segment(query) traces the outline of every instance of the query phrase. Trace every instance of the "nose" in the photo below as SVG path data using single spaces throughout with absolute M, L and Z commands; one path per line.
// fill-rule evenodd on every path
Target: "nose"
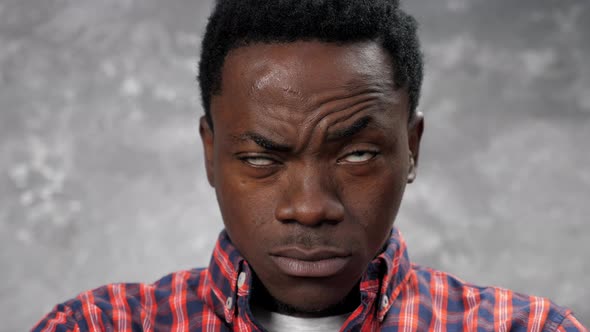
M 337 194 L 336 186 L 331 175 L 318 169 L 314 167 L 309 167 L 303 170 L 295 170 L 288 176 L 288 184 L 280 195 L 275 212 L 275 218 L 284 223 L 294 222 L 311 227 L 320 225 L 325 223 L 330 224 L 335 224 L 340 222 L 344 219 L 345 209 Z

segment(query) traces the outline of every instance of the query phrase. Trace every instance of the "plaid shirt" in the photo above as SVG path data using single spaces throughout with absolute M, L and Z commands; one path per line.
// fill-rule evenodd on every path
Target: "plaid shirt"
M 361 304 L 348 318 L 340 331 L 587 331 L 574 317 L 570 310 L 557 306 L 544 298 L 522 295 L 502 288 L 473 286 L 445 273 L 411 264 L 408 257 L 405 243 L 398 231 L 394 230 L 385 251 L 370 263 L 360 283 Z M 71 300 L 57 306 L 34 327 L 34 331 L 265 331 L 255 321 L 249 308 L 249 301 L 252 273 L 248 264 L 229 240 L 226 233 L 222 232 L 216 245 L 208 268 L 173 273 L 152 284 L 113 284 L 83 293 Z

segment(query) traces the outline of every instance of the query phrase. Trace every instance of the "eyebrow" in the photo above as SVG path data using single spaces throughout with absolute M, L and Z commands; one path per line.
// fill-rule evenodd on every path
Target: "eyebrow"
M 248 141 L 248 140 L 253 142 L 259 146 L 267 150 L 279 152 L 289 152 L 293 150 L 291 146 L 283 144 L 278 143 L 262 135 L 252 132 L 248 132 L 234 137 L 237 141 Z
M 280 152 L 291 152 L 294 148 L 289 145 L 278 143 L 260 134 L 253 132 L 247 132 L 238 136 L 233 136 L 234 140 L 241 142 L 246 141 L 251 141 L 266 150 Z M 370 125 L 373 119 L 371 116 L 366 116 L 357 120 L 350 126 L 327 134 L 326 140 L 330 141 L 333 140 L 337 140 L 351 137 L 357 134 Z
M 368 127 L 372 120 L 372 117 L 366 116 L 357 120 L 350 126 L 333 132 L 328 134 L 326 139 L 329 141 L 341 139 L 351 137 L 357 134 L 367 127 Z

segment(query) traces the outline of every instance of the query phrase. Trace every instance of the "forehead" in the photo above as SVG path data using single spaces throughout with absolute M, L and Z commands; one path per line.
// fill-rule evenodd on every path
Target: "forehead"
M 348 119 L 355 121 L 359 117 L 371 115 L 374 121 L 380 122 L 382 128 L 397 128 L 397 124 L 407 122 L 407 89 L 396 89 L 394 82 L 392 63 L 388 55 L 378 43 L 370 41 L 346 44 L 338 44 L 315 41 L 299 41 L 285 44 L 254 44 L 238 48 L 229 53 L 222 71 L 221 92 L 211 98 L 211 115 L 217 136 L 229 136 L 251 131 L 270 133 L 277 137 L 298 137 L 302 147 L 312 137 L 321 137 L 326 130 Z
M 228 54 L 222 70 L 222 94 L 228 90 L 233 94 L 238 93 L 244 93 L 251 97 L 267 94 L 295 97 L 307 98 L 322 92 L 339 89 L 347 89 L 352 90 L 372 85 L 394 90 L 392 68 L 392 63 L 389 57 L 378 43 L 371 41 L 343 44 L 339 44 L 314 41 L 298 41 L 290 43 L 258 43 L 234 49 Z

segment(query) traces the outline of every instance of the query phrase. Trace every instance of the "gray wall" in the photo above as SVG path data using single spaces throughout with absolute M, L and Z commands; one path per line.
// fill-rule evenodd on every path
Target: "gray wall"
M 205 180 L 196 123 L 201 111 L 194 77 L 200 37 L 211 5 L 209 0 L 124 1 L 0 0 L 0 298 L 1 332 L 28 329 L 55 304 L 102 284 L 121 281 L 152 281 L 169 272 L 206 264 L 216 235 L 222 227 L 214 195 Z M 410 188 L 397 223 L 409 243 L 410 254 L 415 261 L 448 271 L 475 283 L 498 285 L 551 298 L 574 309 L 585 324 L 590 324 L 590 262 L 588 258 L 590 231 L 590 73 L 589 2 L 584 0 L 494 0 L 411 0 L 406 7 L 421 20 L 427 72 L 421 108 L 426 114 L 427 124 L 418 180 Z

